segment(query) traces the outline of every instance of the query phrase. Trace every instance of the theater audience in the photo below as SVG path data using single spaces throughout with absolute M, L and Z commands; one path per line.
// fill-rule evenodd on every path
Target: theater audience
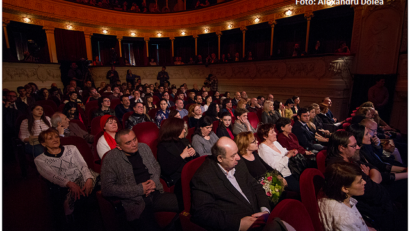
M 230 92 L 225 92 L 224 96 L 228 99 L 231 99 L 230 94 Z
M 94 143 L 94 136 L 83 130 L 78 124 L 74 123 L 70 124 L 70 120 L 67 116 L 60 112 L 55 112 L 51 118 L 51 123 L 52 127 L 56 129 L 61 137 L 77 136 L 82 138 L 90 144 Z
M 259 146 L 259 154 L 263 161 L 267 164 L 272 168 L 280 172 L 282 176 L 286 179 L 288 186 L 289 191 L 300 192 L 299 186 L 299 182 L 297 178 L 293 176 L 288 165 L 289 159 L 296 155 L 298 152 L 296 149 L 288 151 L 286 148 L 282 147 L 280 143 L 277 140 L 276 135 L 273 124 L 264 124 L 259 127 L 257 135 L 261 143 Z
M 31 108 L 27 119 L 25 119 L 21 122 L 19 136 L 20 140 L 25 143 L 25 153 L 32 155 L 35 159 L 39 155 L 44 152 L 44 148 L 39 142 L 38 138 L 40 133 L 50 128 L 51 124 L 50 118 L 44 114 L 43 107 L 39 105 L 36 105 Z
M 274 105 L 272 101 L 267 100 L 264 103 L 262 115 L 261 117 L 262 123 L 266 124 L 268 124 L 266 123 L 275 124 L 278 119 L 281 118 L 279 113 L 278 112 L 274 110 Z
M 163 98 L 160 102 L 160 107 L 158 111 L 155 115 L 155 121 L 159 129 L 160 125 L 161 127 L 161 122 L 166 119 L 168 118 L 170 111 L 169 112 L 167 101 L 164 99 Z
M 240 133 L 243 132 L 250 131 L 254 133 L 256 133 L 256 129 L 252 127 L 252 126 L 248 120 L 248 116 L 247 115 L 248 111 L 246 109 L 238 108 L 235 111 L 235 118 L 236 116 L 235 122 L 233 126 L 233 133 L 235 136 Z
M 247 110 L 250 112 L 255 112 L 255 113 L 257 112 L 259 108 L 258 105 L 259 107 L 257 100 L 257 98 L 252 98 L 249 105 L 248 104 Z
M 212 102 L 212 104 L 211 102 L 208 109 L 205 113 L 205 115 L 209 117 L 214 121 L 218 121 L 219 119 L 218 115 L 220 111 L 219 106 L 218 104 Z
M 376 229 L 367 226 L 356 206 L 358 202 L 353 196 L 360 196 L 364 195 L 366 182 L 362 176 L 362 170 L 357 165 L 346 162 L 342 162 L 328 166 L 324 174 L 325 178 L 325 182 L 323 189 L 325 196 L 318 201 L 319 211 L 319 217 L 326 231 L 337 230 L 359 230 L 366 231 L 368 230 L 375 231 Z
M 110 151 L 102 163 L 101 174 L 101 187 L 102 195 L 106 197 L 115 197 L 119 199 L 125 211 L 126 219 L 134 230 L 160 230 L 159 224 L 155 221 L 154 212 L 160 211 L 175 212 L 179 212 L 177 199 L 174 194 L 164 192 L 163 187 L 160 181 L 160 167 L 148 145 L 139 142 L 135 134 L 132 130 L 124 129 L 117 133 L 116 140 L 118 147 Z
M 38 99 L 41 100 L 52 100 L 52 99 L 49 93 L 48 89 L 44 88 L 43 88 L 39 90 L 39 94 Z
M 64 107 L 63 110 L 63 114 L 70 120 L 74 119 L 78 120 L 82 120 L 82 118 L 80 118 L 80 115 L 78 111 L 78 106 L 77 104 L 72 102 L 68 102 Z
M 91 87 L 90 90 L 90 95 L 87 101 L 88 102 L 95 100 L 98 100 L 101 96 L 94 87 Z
M 202 116 L 202 112 L 200 106 L 196 104 L 194 104 L 190 106 L 188 112 L 188 118 L 189 116 L 188 124 L 190 128 L 195 127 L 196 127 L 197 124 L 199 120 Z
M 26 104 L 28 108 L 30 108 L 35 105 L 35 101 L 34 97 L 28 97 L 29 94 L 25 88 L 21 86 L 17 88 L 17 92 L 19 93 L 19 97 L 16 100 L 16 102 L 21 102 Z M 31 90 L 31 87 L 30 88 Z
M 316 121 L 316 111 L 317 111 L 319 107 L 317 104 L 313 103 L 311 106 L 307 107 L 307 109 L 309 112 L 309 121 L 306 123 L 311 130 L 313 131 L 317 131 L 321 136 L 325 137 L 329 137 L 331 134 L 328 130 L 324 130 L 323 128 L 323 124 L 322 123 L 321 127 L 317 127 L 315 123 Z M 317 109 L 316 107 L 317 105 Z
M 118 73 L 115 69 L 115 67 L 113 64 L 111 67 L 111 70 L 108 71 L 106 77 L 110 82 L 111 87 L 112 86 L 116 86 L 117 85 L 117 81 L 119 81 L 119 77 Z
M 205 101 L 203 106 L 205 110 L 205 112 L 207 111 L 212 102 L 213 101 L 212 96 L 208 95 L 209 96 L 206 96 L 205 100 L 204 98 Z
M 221 100 L 220 92 L 219 91 L 215 91 L 213 96 L 213 100 L 216 101 L 220 102 Z
M 109 151 L 116 148 L 117 144 L 115 140 L 115 136 L 118 130 L 118 120 L 115 116 L 107 115 L 102 116 L 100 122 L 100 127 L 104 132 L 102 136 L 98 139 L 96 147 L 98 155 L 99 155 L 100 159 L 103 159 L 104 155 Z
M 158 73 L 157 77 L 157 81 L 158 80 L 160 81 L 160 85 L 164 85 L 164 82 L 169 80 L 169 76 L 167 72 L 166 71 L 165 72 L 166 68 L 165 66 L 162 66 L 162 70 Z
M 227 98 L 223 100 L 222 104 L 222 108 L 221 112 L 227 112 L 231 114 L 231 117 L 234 117 L 234 113 L 235 111 L 232 107 L 232 100 Z
M 232 139 L 233 141 L 234 137 L 232 130 L 232 118 L 229 112 L 223 112 L 221 113 L 220 114 L 220 119 L 216 134 L 220 138 L 224 136 Z
M 147 114 L 150 110 L 155 109 L 157 108 L 156 104 L 153 103 L 153 97 L 151 95 L 147 95 L 147 93 L 145 97 L 144 110 Z
M 105 96 L 98 98 L 98 105 L 99 107 L 97 111 L 95 111 L 92 118 L 99 117 L 97 116 L 110 115 L 115 116 L 115 112 L 114 110 L 110 108 L 111 103 L 110 99 L 106 96 Z
M 290 119 L 293 119 L 294 114 L 292 110 L 292 109 L 294 105 L 294 101 L 291 99 L 287 99 L 284 105 L 285 106 L 284 111 L 284 116 L 282 116 Z
M 169 117 L 167 118 L 177 118 L 182 119 L 180 113 L 176 110 L 171 110 L 169 114 Z
M 13 118 L 15 116 L 14 120 L 15 119 L 16 119 L 18 115 L 22 115 L 27 113 L 28 105 L 20 101 L 17 101 L 17 93 L 14 91 L 9 91 L 8 93 L 7 91 L 6 101 L 5 101 L 3 110 L 6 108 L 11 110 L 7 110 L 3 111 L 3 117 L 5 113 L 5 112 Z
M 123 94 L 124 96 L 124 93 L 120 91 L 120 87 L 117 86 L 113 87 L 113 89 L 112 93 L 114 93 L 109 95 L 110 100 L 116 99 L 120 99 Z M 128 88 L 127 90 L 129 90 Z
M 337 120 L 333 115 L 330 109 L 331 105 L 332 107 L 332 102 L 330 98 L 329 97 L 325 97 L 322 102 L 328 106 L 328 110 L 326 114 L 334 123 L 338 121 Z
M 327 115 L 328 110 L 328 105 L 323 103 L 322 102 L 319 106 L 320 110 L 320 113 L 316 115 L 316 119 L 317 123 L 321 125 L 325 128 L 328 128 L 328 130 L 332 131 L 336 130 L 340 125 L 341 127 L 341 122 L 336 123 L 332 122 L 335 120 L 331 120 Z
M 299 103 L 300 105 L 300 98 L 297 96 L 293 96 L 292 99 L 294 102 L 294 106 L 291 108 L 293 112 L 293 114 L 297 114 L 297 112 L 300 108 Z
M 198 105 L 200 108 L 202 113 L 204 113 L 206 111 L 204 107 L 203 105 L 202 107 L 202 101 L 203 103 L 202 98 L 202 96 L 196 95 L 194 96 L 194 100 L 197 106 Z
M 301 146 L 300 145 L 298 140 L 295 134 L 292 133 L 292 129 L 291 120 L 287 118 L 281 118 L 276 122 L 275 127 L 278 132 L 277 136 L 277 140 L 282 146 L 288 150 L 292 150 L 295 149 L 300 153 L 306 155 L 314 155 L 314 153 L 310 151 L 308 151 Z
M 241 98 L 241 94 L 240 92 L 236 92 L 234 98 L 233 100 L 232 98 L 232 106 L 237 106 L 239 102 L 239 101 Z
M 179 113 L 182 119 L 183 118 L 186 116 L 188 116 L 188 112 L 185 108 L 184 110 L 184 104 L 183 100 L 179 99 L 178 98 L 175 102 L 176 109 Z
M 144 112 L 144 107 L 142 103 L 139 102 L 135 104 L 135 105 L 133 108 L 134 113 L 129 117 L 125 123 L 125 127 L 128 129 L 131 129 L 136 125 L 140 123 L 147 122 L 151 122 L 151 118 L 146 114 Z
M 258 105 L 259 105 L 258 108 L 262 108 L 264 103 L 265 99 L 263 96 L 259 96 L 257 97 Z
M 115 114 L 119 121 L 122 123 L 122 119 L 125 113 L 132 111 L 132 107 L 130 105 L 130 101 L 128 97 L 128 96 L 123 95 L 122 97 L 121 95 L 121 103 L 116 106 L 115 109 Z
M 73 91 L 72 91 L 68 93 L 69 97 L 69 99 L 64 101 L 63 103 L 65 104 L 69 102 L 72 102 L 78 104 L 81 108 L 85 109 L 85 106 L 81 100 L 79 99 L 78 98 L 77 92 Z
M 196 151 L 200 156 L 207 155 L 211 155 L 211 150 L 212 146 L 216 143 L 219 138 L 212 130 L 213 126 L 213 122 L 211 118 L 207 116 L 205 116 L 200 118 L 198 122 L 194 133 L 192 137 L 192 145 Z
M 237 106 L 237 110 L 239 108 L 246 109 L 247 104 L 247 100 L 246 102 L 245 98 L 241 98 L 238 103 Z
M 324 146 L 316 141 L 317 140 L 322 142 L 326 142 L 327 140 L 321 138 L 316 132 L 316 131 L 311 130 L 307 125 L 309 121 L 309 113 L 306 108 L 302 108 L 298 111 L 297 116 L 297 120 L 294 124 L 292 128 L 292 133 L 295 134 L 299 142 L 300 146 L 309 151 L 311 151 L 316 154 L 318 152 L 324 149 Z

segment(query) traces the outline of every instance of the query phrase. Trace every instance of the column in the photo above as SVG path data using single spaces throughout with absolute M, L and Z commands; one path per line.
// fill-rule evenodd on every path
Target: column
M 149 59 L 149 42 L 150 38 L 148 37 L 144 37 L 144 40 L 146 43 L 147 56 Z
M 169 37 L 169 38 L 171 41 L 172 55 L 173 58 L 174 56 L 174 43 L 175 37 Z
M 58 63 L 57 56 L 55 40 L 54 33 L 54 29 L 56 28 L 48 27 L 43 27 L 46 33 L 48 47 L 50 59 L 51 64 L 52 63 Z
M 270 49 L 270 56 L 274 55 L 273 54 L 273 48 L 274 32 L 274 28 L 277 22 L 274 20 L 270 20 L 269 23 L 271 27 L 271 34 Z
M 5 39 L 6 45 L 9 50 L 10 46 L 9 41 L 7 30 L 7 26 L 10 22 L 10 20 L 4 19 L 3 20 L 3 28 Z
M 119 57 L 122 57 L 122 48 L 121 41 L 123 37 L 121 36 L 122 37 L 118 37 L 117 39 L 119 43 Z
M 310 30 L 310 23 L 311 19 L 314 15 L 312 11 L 305 13 L 304 16 L 307 20 L 307 25 L 306 38 L 305 51 L 307 54 L 308 50 L 309 34 Z
M 89 33 L 84 32 L 84 34 L 86 46 L 87 59 L 92 61 L 93 59 L 92 54 L 92 50 L 91 39 L 92 33 L 88 32 Z
M 222 33 L 221 31 L 217 31 L 216 33 L 218 37 L 218 60 L 220 60 L 220 47 L 221 49 L 220 41 Z
M 247 29 L 246 26 L 241 26 L 240 29 L 242 31 L 243 35 L 243 53 L 242 51 L 243 55 L 243 59 L 245 56 L 245 34 Z
M 193 35 L 194 40 L 195 38 L 195 56 L 197 56 L 197 42 L 198 36 L 196 33 L 195 35 Z

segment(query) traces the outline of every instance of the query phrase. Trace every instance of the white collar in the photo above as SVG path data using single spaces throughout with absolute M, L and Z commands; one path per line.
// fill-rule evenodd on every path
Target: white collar
M 236 169 L 234 168 L 229 171 L 226 171 L 218 162 L 218 165 L 221 169 L 223 172 L 227 177 L 230 176 L 234 177 L 234 176 Z

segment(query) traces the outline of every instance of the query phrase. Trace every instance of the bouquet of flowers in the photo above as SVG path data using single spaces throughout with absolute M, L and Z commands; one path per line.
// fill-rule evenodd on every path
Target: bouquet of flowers
M 269 198 L 272 203 L 276 204 L 278 201 L 281 195 L 284 190 L 283 182 L 279 173 L 275 172 L 267 172 L 264 177 L 261 178 L 260 183 L 261 183 L 266 194 Z

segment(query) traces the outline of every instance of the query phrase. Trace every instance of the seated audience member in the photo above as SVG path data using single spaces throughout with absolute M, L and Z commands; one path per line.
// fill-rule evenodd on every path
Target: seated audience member
M 239 108 L 246 109 L 247 103 L 247 102 L 245 98 L 241 98 L 238 103 L 237 106 L 237 110 Z
M 70 121 L 71 120 L 67 118 L 67 116 L 60 112 L 55 112 L 51 118 L 51 123 L 52 127 L 56 129 L 61 137 L 65 137 L 74 136 L 80 137 L 84 139 L 90 144 L 94 143 L 94 136 L 88 133 L 81 128 L 80 128 L 78 124 L 74 123 L 69 123 Z
M 258 108 L 262 108 L 265 100 L 266 99 L 262 96 L 258 96 L 257 99 L 258 104 Z
M 109 95 L 110 100 L 117 99 L 121 99 L 121 97 L 123 94 L 118 86 L 115 86 L 113 89 L 113 94 Z
M 234 98 L 232 100 L 232 106 L 237 106 L 239 102 L 239 101 L 241 98 L 241 94 L 240 92 L 236 92 Z
M 173 102 L 169 100 L 170 98 L 170 97 L 168 92 L 164 92 L 163 95 L 163 99 L 166 100 L 167 105 L 167 109 L 169 109 L 171 107 L 175 106 L 174 102 Z
M 267 100 L 274 102 L 274 96 L 272 94 L 268 94 L 268 96 Z
M 216 143 L 219 138 L 212 130 L 213 126 L 213 122 L 211 118 L 207 116 L 204 116 L 199 119 L 194 133 L 192 136 L 192 145 L 196 151 L 200 156 L 207 155 L 211 155 L 211 150 L 212 146 Z
M 364 195 L 366 182 L 362 176 L 362 171 L 358 165 L 346 162 L 342 162 L 328 166 L 324 174 L 325 178 L 325 182 L 323 189 L 325 196 L 318 201 L 319 211 L 319 217 L 326 231 L 339 230 L 359 230 L 368 231 L 366 230 L 376 231 L 376 229 L 367 226 L 358 210 L 356 206 L 358 202 L 353 196 L 360 196 Z
M 157 159 L 161 168 L 161 175 L 172 185 L 176 185 L 175 192 L 178 198 L 178 202 L 182 201 L 182 192 L 180 179 L 182 170 L 185 164 L 191 160 L 199 157 L 194 148 L 191 147 L 189 141 L 185 137 L 185 130 L 184 121 L 179 118 L 170 118 L 165 121 L 163 125 L 160 129 L 158 137 L 157 155 Z
M 355 137 L 350 132 L 344 131 L 339 131 L 332 133 L 332 134 L 329 140 L 329 145 L 327 150 L 326 165 L 327 166 L 343 162 L 347 162 L 355 164 L 361 168 L 363 180 L 366 182 L 364 195 L 360 196 L 353 196 L 358 201 L 357 208 L 363 216 L 369 216 L 378 225 L 381 230 L 397 230 L 393 227 L 397 224 L 395 223 L 406 222 L 398 219 L 394 222 L 395 218 L 400 217 L 401 213 L 404 212 L 394 208 L 391 196 L 385 187 L 379 184 L 382 181 L 380 172 L 371 165 L 360 161 L 360 157 L 355 154 L 360 148 L 357 144 Z
M 298 152 L 296 149 L 288 151 L 286 148 L 282 147 L 280 143 L 277 140 L 276 135 L 273 124 L 264 124 L 259 127 L 257 135 L 262 142 L 259 146 L 259 154 L 263 161 L 271 167 L 276 170 L 280 172 L 282 176 L 286 179 L 288 186 L 289 191 L 299 192 L 300 191 L 298 179 L 294 176 L 292 174 L 288 165 L 289 159 L 297 154 Z
M 69 97 L 68 99 L 63 102 L 65 104 L 69 102 L 72 102 L 78 104 L 81 108 L 85 109 L 85 105 L 83 103 L 79 98 L 78 100 L 78 96 L 77 92 L 73 91 L 72 91 L 68 93 Z
M 4 105 L 3 110 L 3 116 L 5 116 L 6 111 L 9 116 L 10 114 L 10 118 L 16 117 L 14 119 L 14 120 L 19 116 L 17 115 L 27 114 L 27 111 L 28 107 L 25 103 L 17 101 L 17 93 L 14 91 L 8 91 L 7 94 L 6 99 L 3 105 Z M 4 110 L 6 109 L 11 109 L 9 110 Z
M 98 92 L 94 87 L 91 87 L 90 90 L 90 95 L 87 101 L 85 102 L 89 102 L 94 100 L 98 100 L 101 96 Z
M 341 41 L 339 45 L 339 47 L 336 51 L 336 53 L 339 53 L 350 54 L 350 51 L 347 45 L 346 46 L 346 42 L 342 41 Z
M 174 101 L 177 99 L 177 90 L 174 86 L 172 89 L 171 87 L 171 91 L 170 98 L 171 96 Z
M 167 118 L 177 118 L 182 119 L 179 112 L 176 110 L 171 110 L 169 114 L 169 117 Z
M 133 108 L 137 102 L 143 103 L 143 101 L 141 97 L 141 94 L 139 90 L 135 90 L 133 93 L 133 98 L 130 98 L 130 106 Z
M 52 128 L 42 131 L 39 135 L 39 142 L 44 148 L 44 152 L 35 159 L 34 162 L 40 175 L 52 183 L 60 187 L 61 198 L 65 198 L 64 205 L 64 209 L 65 215 L 70 215 L 75 211 L 74 216 L 83 224 L 87 224 L 85 219 L 87 207 L 85 202 L 91 196 L 95 197 L 96 186 L 98 173 L 91 171 L 76 146 L 72 145 L 61 146 L 58 131 Z
M 324 131 L 323 126 L 321 128 L 316 126 L 315 121 L 316 123 L 316 106 L 317 104 L 313 103 L 312 106 L 307 107 L 307 109 L 309 112 L 309 120 L 307 123 L 308 127 L 313 131 L 317 131 L 321 133 L 320 135 L 324 137 L 328 137 L 332 134 L 327 130 L 325 130 Z M 318 108 L 320 107 L 318 106 L 317 106 Z M 327 139 L 326 143 L 328 141 Z
M 250 105 L 247 107 L 247 110 L 250 112 L 254 112 L 256 113 L 259 108 L 257 107 L 259 106 L 257 102 L 257 98 L 252 98 L 251 101 Z
M 212 102 L 213 101 L 212 96 L 208 95 L 204 100 L 205 101 L 203 106 L 205 110 L 205 112 L 207 111 Z
M 118 119 L 114 116 L 109 115 L 105 115 L 101 118 L 100 122 L 100 126 L 101 128 L 104 132 L 102 136 L 98 139 L 96 147 L 98 155 L 99 155 L 100 159 L 103 159 L 104 155 L 109 151 L 116 148 L 115 134 L 117 133 L 118 129 Z
M 199 168 L 191 180 L 192 201 L 191 212 L 193 222 L 209 230 L 248 230 L 251 225 L 256 221 L 259 216 L 269 213 L 269 205 L 268 198 L 260 184 L 250 175 L 245 165 L 238 154 L 238 149 L 234 141 L 223 136 L 212 148 L 212 156 L 206 158 L 204 162 Z
M 205 87 L 202 87 L 201 93 L 202 99 L 204 99 L 208 96 L 208 92 L 206 91 Z
M 121 104 L 118 104 L 115 108 L 115 114 L 119 121 L 122 122 L 123 115 L 127 113 L 128 112 L 132 111 L 132 107 L 130 105 L 130 101 L 128 97 L 128 96 L 123 95 L 120 99 L 121 99 Z
M 234 137 L 232 130 L 232 118 L 230 114 L 231 113 L 225 112 L 222 113 L 220 113 L 220 121 L 217 130 L 217 135 L 219 138 L 224 137 L 224 136 L 232 139 L 233 141 Z
M 184 104 L 183 100 L 179 99 L 178 98 L 175 102 L 176 109 L 179 113 L 182 119 L 183 118 L 186 116 L 188 116 L 188 112 L 185 108 L 184 110 Z
M 151 92 L 153 92 L 150 87 L 147 87 L 145 90 L 144 96 L 143 96 L 145 99 L 146 100 L 148 96 L 154 97 L 153 96 L 155 95 Z
M 35 105 L 35 101 L 34 97 L 28 97 L 28 94 L 25 88 L 21 86 L 17 88 L 17 92 L 19 93 L 19 96 L 16 101 L 17 102 L 25 103 L 27 106 L 28 107 L 30 108 Z
M 274 105 L 272 101 L 267 100 L 267 101 L 264 102 L 263 110 L 261 118 L 262 119 L 262 123 L 267 124 L 275 124 L 278 119 L 281 118 L 279 114 L 274 109 Z
M 300 153 L 306 155 L 314 155 L 314 153 L 310 151 L 308 151 L 301 146 L 300 145 L 296 136 L 292 133 L 292 129 L 291 120 L 287 118 L 281 118 L 276 122 L 275 126 L 278 131 L 277 137 L 277 141 L 285 148 L 288 150 L 292 150 L 295 149 Z
M 39 100 L 52 100 L 50 93 L 49 95 L 49 90 L 45 88 L 43 88 L 39 90 L 39 97 L 38 95 Z
M 261 178 L 264 177 L 267 172 L 277 172 L 262 160 L 258 153 L 258 142 L 253 133 L 249 132 L 244 132 L 237 135 L 234 140 L 238 148 L 238 153 L 242 158 L 247 167 L 250 174 L 254 177 L 257 182 L 260 182 Z M 287 184 L 285 179 L 280 176 L 285 186 Z
M 116 142 L 119 146 L 109 152 L 102 163 L 101 174 L 101 187 L 102 195 L 106 197 L 115 197 L 120 199 L 125 211 L 126 218 L 134 230 L 160 230 L 160 228 L 155 220 L 154 213 L 158 211 L 179 212 L 176 195 L 169 193 L 165 193 L 160 182 L 160 166 L 156 160 L 149 146 L 143 143 L 139 143 L 135 134 L 132 130 L 124 129 L 116 133 Z
M 160 102 L 160 107 L 158 111 L 155 116 L 155 121 L 159 129 L 160 125 L 161 127 L 161 122 L 166 119 L 168 118 L 170 112 L 167 108 L 168 105 L 165 99 L 162 99 Z
M 215 121 L 219 120 L 218 113 L 220 112 L 219 107 L 219 105 L 215 103 L 212 102 L 209 106 L 209 107 L 205 113 L 205 115 L 210 117 L 213 121 Z
M 254 133 L 256 133 L 256 131 L 252 126 L 248 120 L 247 114 L 248 112 L 246 109 L 238 108 L 235 111 L 235 118 L 236 116 L 235 122 L 233 126 L 233 133 L 235 136 L 240 133 L 243 132 L 250 131 Z
M 133 108 L 134 113 L 129 117 L 125 124 L 125 126 L 126 128 L 131 130 L 133 127 L 134 126 L 140 123 L 147 122 L 152 122 L 150 118 L 147 114 L 144 113 L 144 107 L 142 103 L 138 102 Z
M 215 100 L 219 100 L 220 102 L 220 92 L 219 91 L 215 91 L 213 97 L 214 102 Z
M 31 109 L 28 116 L 28 119 L 24 119 L 21 124 L 20 127 L 19 137 L 21 141 L 25 143 L 25 151 L 26 153 L 34 156 L 34 158 L 44 152 L 44 148 L 39 142 L 38 137 L 41 132 L 46 130 L 51 127 L 51 122 L 49 117 L 45 115 L 42 106 L 38 105 L 34 105 Z
M 331 105 L 332 107 L 332 102 L 330 98 L 329 97 L 325 97 L 322 102 L 328 106 L 328 110 L 326 114 L 334 123 L 338 121 L 337 120 L 333 115 L 330 109 Z
M 280 117 L 284 117 L 284 110 L 285 108 L 283 104 L 281 104 L 283 103 L 277 100 L 275 100 L 274 103 L 274 110 L 276 114 Z
M 196 95 L 195 94 L 194 100 L 196 104 L 200 107 L 202 113 L 204 113 L 205 111 L 204 105 L 203 107 L 202 105 L 203 100 L 202 102 L 202 96 Z
M 300 98 L 297 96 L 293 96 L 292 99 L 294 102 L 294 106 L 290 109 L 292 109 L 293 114 L 297 114 L 297 112 L 300 108 L 299 103 L 300 105 Z
M 231 117 L 234 117 L 234 113 L 235 111 L 232 107 L 232 100 L 227 98 L 223 100 L 222 104 L 222 108 L 221 112 L 229 112 L 231 115 Z
M 293 114 L 294 116 L 292 109 L 294 105 L 294 101 L 291 99 L 289 99 L 285 102 L 284 107 L 285 105 L 284 112 L 284 116 L 282 116 L 290 119 L 293 119 Z
M 193 89 L 189 90 L 190 92 L 194 92 L 195 94 L 199 92 L 199 89 L 197 84 L 193 84 Z
M 318 143 L 316 143 L 316 139 L 319 138 L 317 133 L 309 128 L 306 123 L 309 122 L 309 113 L 306 108 L 301 108 L 298 112 L 297 116 L 297 120 L 294 124 L 292 129 L 292 133 L 296 136 L 299 142 L 300 146 L 301 146 L 305 149 L 314 153 L 316 153 L 322 150 L 323 150 L 324 146 Z
M 150 95 L 146 95 L 145 97 L 144 110 L 147 114 L 150 110 L 155 109 L 157 108 L 157 104 L 156 106 L 153 102 L 153 97 Z
M 161 84 L 158 89 L 158 93 L 157 91 L 154 95 L 158 97 L 159 99 L 163 98 L 164 88 L 163 84 L 162 86 Z
M 199 105 L 195 104 L 194 104 L 190 106 L 188 112 L 189 110 L 188 118 L 189 116 L 188 124 L 190 128 L 195 127 L 196 127 L 197 124 L 199 120 L 202 116 L 202 112 Z
M 63 110 L 63 114 L 66 115 L 69 120 L 75 119 L 77 120 L 81 120 L 82 122 L 82 118 L 80 118 L 79 112 L 77 106 L 77 104 L 73 102 L 69 102 L 64 106 Z
M 196 103 L 195 102 L 195 96 L 196 96 L 195 92 L 190 92 L 188 95 L 188 104 Z
M 224 95 L 227 99 L 231 99 L 230 94 L 230 92 L 225 92 L 225 95 Z
M 323 103 L 322 102 L 319 106 L 320 110 L 320 113 L 316 115 L 316 120 L 318 121 L 317 123 L 321 124 L 324 126 L 331 126 L 329 127 L 335 126 L 334 130 L 335 129 L 341 125 L 341 122 L 337 123 L 334 123 L 326 114 L 328 110 L 329 110 L 327 105 Z
M 96 111 L 94 113 L 92 118 L 99 117 L 97 116 L 110 115 L 115 116 L 115 112 L 114 110 L 110 108 L 111 102 L 109 98 L 105 96 L 98 98 L 98 103 L 99 109 Z

